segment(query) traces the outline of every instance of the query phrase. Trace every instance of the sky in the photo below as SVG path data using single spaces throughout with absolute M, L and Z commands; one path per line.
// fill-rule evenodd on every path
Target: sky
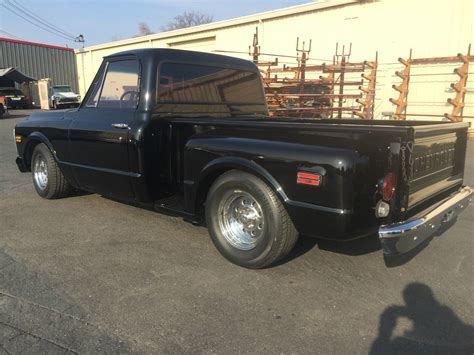
M 169 0 L 76 0 L 0 0 L 0 36 L 29 41 L 76 48 L 81 47 L 78 43 L 52 34 L 35 26 L 7 9 L 12 9 L 26 17 L 23 8 L 47 21 L 51 24 L 70 34 L 76 35 L 83 34 L 85 39 L 85 46 L 93 45 L 128 38 L 138 34 L 138 23 L 143 22 L 147 23 L 153 32 L 159 32 L 161 28 L 173 19 L 173 17 L 187 11 L 198 11 L 213 16 L 214 21 L 218 21 L 301 4 L 311 2 L 311 0 Z

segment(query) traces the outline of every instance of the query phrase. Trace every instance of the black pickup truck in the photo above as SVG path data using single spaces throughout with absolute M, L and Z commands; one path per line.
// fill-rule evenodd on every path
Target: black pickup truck
M 21 172 L 31 171 L 35 188 L 39 195 L 48 199 L 66 197 L 73 188 L 94 192 L 117 199 L 150 206 L 161 212 L 183 216 L 187 221 L 206 225 L 217 249 L 229 260 L 244 267 L 261 268 L 280 260 L 291 251 L 299 234 L 342 241 L 378 234 L 385 254 L 394 255 L 407 252 L 431 236 L 443 223 L 451 220 L 471 202 L 472 189 L 463 185 L 468 123 L 334 119 L 268 118 L 261 78 L 257 67 L 249 61 L 219 55 L 167 49 L 141 49 L 106 56 L 79 109 L 34 113 L 27 121 L 17 124 L 14 134 L 18 152 L 17 164 Z

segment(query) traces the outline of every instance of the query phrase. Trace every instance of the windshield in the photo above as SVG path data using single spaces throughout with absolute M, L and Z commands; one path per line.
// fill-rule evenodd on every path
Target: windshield
M 71 87 L 69 86 L 54 86 L 53 88 L 53 92 L 57 93 L 68 92 L 72 92 Z
M 13 95 L 23 95 L 23 94 L 20 90 L 14 89 L 0 89 L 0 96 Z

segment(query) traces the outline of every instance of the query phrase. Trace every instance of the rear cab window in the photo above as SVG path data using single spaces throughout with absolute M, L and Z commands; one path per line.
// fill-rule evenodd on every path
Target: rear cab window
M 262 85 L 261 75 L 257 72 L 222 67 L 183 63 L 164 62 L 160 66 L 157 81 L 157 110 L 165 112 L 201 112 L 231 114 L 266 113 L 266 108 Z

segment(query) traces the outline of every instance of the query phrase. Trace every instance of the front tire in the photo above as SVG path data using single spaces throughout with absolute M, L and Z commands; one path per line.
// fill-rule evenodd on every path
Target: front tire
M 45 144 L 41 143 L 34 148 L 31 163 L 31 168 L 34 187 L 40 196 L 47 199 L 56 199 L 68 196 L 73 189 L 62 173 L 51 152 Z
M 253 269 L 264 268 L 285 257 L 293 248 L 298 238 L 298 234 L 283 205 L 275 193 L 265 182 L 253 175 L 237 170 L 232 170 L 220 176 L 210 188 L 206 202 L 206 221 L 212 241 L 221 254 L 230 261 L 240 266 Z

